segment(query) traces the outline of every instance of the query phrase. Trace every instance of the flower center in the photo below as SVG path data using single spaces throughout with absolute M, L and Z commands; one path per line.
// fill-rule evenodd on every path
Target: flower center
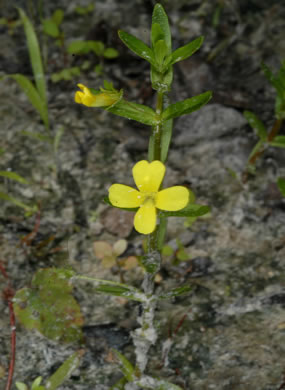
M 143 200 L 142 205 L 147 207 L 151 207 L 155 206 L 156 202 L 156 197 L 157 193 L 155 192 L 145 192 L 143 193 L 142 194 Z

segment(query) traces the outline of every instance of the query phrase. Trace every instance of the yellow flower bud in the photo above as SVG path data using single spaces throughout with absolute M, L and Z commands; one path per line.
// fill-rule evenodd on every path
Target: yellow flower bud
M 85 105 L 89 107 L 107 107 L 112 105 L 118 101 L 119 101 L 122 95 L 123 94 L 119 91 L 115 91 L 117 90 L 112 91 L 101 89 L 101 92 L 98 92 L 98 94 L 93 94 L 90 89 L 82 84 L 78 84 L 78 87 L 82 90 L 75 93 L 75 102 L 81 104 Z

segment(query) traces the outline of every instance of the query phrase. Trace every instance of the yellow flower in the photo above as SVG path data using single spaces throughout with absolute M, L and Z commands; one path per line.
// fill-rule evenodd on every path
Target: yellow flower
M 150 162 L 143 160 L 133 166 L 133 176 L 138 190 L 128 186 L 120 184 L 113 184 L 109 189 L 109 199 L 113 206 L 124 208 L 139 208 L 134 217 L 134 227 L 139 233 L 146 234 L 152 233 L 156 227 L 156 209 L 168 211 L 175 211 L 185 208 L 189 201 L 189 192 L 184 186 L 176 186 L 161 190 L 159 190 L 165 174 L 165 167 L 163 163 L 159 161 Z
M 101 92 L 96 93 L 98 94 L 93 94 L 90 89 L 82 84 L 78 84 L 78 87 L 82 90 L 75 93 L 75 102 L 81 104 L 83 104 L 89 107 L 103 107 L 110 106 L 117 102 L 121 97 L 121 92 L 116 90 L 112 91 L 106 90 L 102 88 L 101 87 Z

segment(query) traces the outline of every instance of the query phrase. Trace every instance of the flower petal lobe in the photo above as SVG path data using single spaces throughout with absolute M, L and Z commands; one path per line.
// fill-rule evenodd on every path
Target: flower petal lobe
M 187 188 L 182 186 L 175 186 L 163 190 L 158 192 L 157 196 L 156 197 L 156 207 L 162 210 L 171 211 L 175 211 L 183 209 L 188 204 L 189 200 L 189 192 Z
M 120 184 L 113 184 L 109 189 L 109 199 L 112 204 L 113 205 L 117 207 L 128 208 L 132 208 L 139 207 L 141 204 L 143 200 L 141 195 L 140 192 L 133 188 L 132 187 Z

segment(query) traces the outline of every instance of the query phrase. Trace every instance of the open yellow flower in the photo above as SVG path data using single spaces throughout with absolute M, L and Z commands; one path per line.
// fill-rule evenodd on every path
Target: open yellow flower
M 146 234 L 152 233 L 156 227 L 156 209 L 168 211 L 175 211 L 185 208 L 189 201 L 189 191 L 184 186 L 176 186 L 161 190 L 159 190 L 165 174 L 165 167 L 163 163 L 159 161 L 154 161 L 150 163 L 146 160 L 142 160 L 133 166 L 133 176 L 138 190 L 128 186 L 120 184 L 113 184 L 109 189 L 109 199 L 113 206 L 124 208 L 139 208 L 134 217 L 134 227 L 139 233 Z
M 121 92 L 116 90 L 112 91 L 106 90 L 102 88 L 100 93 L 99 90 L 97 94 L 93 94 L 90 89 L 82 84 L 78 84 L 78 87 L 82 90 L 75 93 L 75 102 L 81 104 L 85 105 L 89 107 L 105 107 L 110 106 L 117 102 L 121 97 Z

